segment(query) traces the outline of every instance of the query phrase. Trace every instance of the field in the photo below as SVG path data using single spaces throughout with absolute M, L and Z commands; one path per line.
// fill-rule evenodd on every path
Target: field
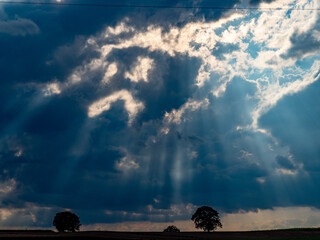
M 70 233 L 59 233 L 51 231 L 16 231 L 12 230 L 8 231 L 4 230 L 0 231 L 0 238 L 3 239 L 55 239 L 101 239 L 118 240 L 122 239 L 127 240 L 167 240 L 165 239 L 179 240 L 183 239 L 190 240 L 206 240 L 204 239 L 221 240 L 263 240 L 271 239 L 276 240 L 320 240 L 320 229 L 311 229 L 294 229 L 280 230 L 258 231 L 227 232 L 211 232 L 213 233 L 198 232 L 165 233 L 161 232 L 121 232 L 99 231 L 93 231 Z

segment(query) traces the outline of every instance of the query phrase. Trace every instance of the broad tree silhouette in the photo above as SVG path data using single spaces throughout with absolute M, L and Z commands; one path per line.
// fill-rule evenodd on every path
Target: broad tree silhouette
M 191 219 L 192 220 L 194 221 L 196 229 L 197 228 L 199 228 L 205 230 L 203 231 L 211 232 L 209 231 L 214 230 L 218 227 L 222 228 L 222 224 L 221 224 L 218 212 L 212 208 L 207 206 L 203 206 L 199 208 L 198 208 L 196 212 L 193 215 Z
M 180 231 L 176 226 L 172 225 L 170 226 L 168 226 L 165 230 L 164 228 L 163 232 L 180 232 Z
M 80 225 L 81 226 L 79 217 L 75 214 L 71 212 L 66 211 L 64 212 L 60 212 L 55 215 L 53 222 L 53 224 L 59 232 L 64 232 L 66 231 L 71 232 L 75 232 L 75 231 L 80 229 Z

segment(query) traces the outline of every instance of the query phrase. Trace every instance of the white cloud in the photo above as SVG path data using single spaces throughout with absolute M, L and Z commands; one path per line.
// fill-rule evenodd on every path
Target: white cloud
M 276 168 L 276 173 L 280 175 L 297 175 L 298 171 L 296 170 L 292 170 L 288 169 L 278 168 L 277 170 Z
M 107 83 L 109 82 L 111 77 L 112 77 L 117 73 L 118 69 L 116 63 L 111 63 L 108 67 L 106 72 L 104 76 L 102 81 L 103 83 Z
M 256 181 L 262 184 L 266 182 L 266 178 L 262 177 L 258 177 L 260 178 L 256 178 Z
M 91 79 L 90 77 L 86 76 L 89 73 L 97 70 L 104 69 L 108 64 L 108 62 L 102 59 L 98 58 L 93 58 L 95 59 L 91 59 L 91 61 L 89 63 L 81 65 L 75 68 L 75 69 L 68 78 L 67 84 L 65 84 L 65 87 L 69 87 L 75 84 L 77 84 L 84 80 L 90 81 Z M 90 43 L 89 39 L 87 42 L 89 41 Z
M 138 163 L 130 156 L 126 156 L 122 158 L 121 157 L 120 161 L 116 161 L 115 166 L 116 169 L 122 171 L 128 171 L 134 169 L 138 169 L 140 167 Z
M 77 83 L 81 81 L 81 73 L 80 71 L 76 71 L 69 77 L 69 81 L 72 85 L 73 84 Z
M 21 157 L 23 153 L 23 149 L 18 149 L 14 155 L 16 157 Z
M 197 87 L 202 88 L 209 80 L 211 88 L 211 93 L 217 98 L 223 96 L 231 81 L 237 76 L 257 86 L 257 92 L 253 97 L 257 102 L 251 110 L 252 125 L 248 126 L 239 126 L 238 129 L 249 129 L 269 134 L 265 130 L 259 129 L 258 122 L 261 116 L 275 106 L 280 99 L 287 95 L 296 93 L 304 89 L 318 79 L 310 77 L 319 67 L 317 61 L 309 72 L 296 67 L 294 58 L 283 59 L 282 55 L 288 51 L 292 46 L 290 38 L 294 32 L 306 32 L 313 28 L 315 23 L 319 16 L 317 11 L 271 11 L 234 13 L 215 22 L 208 22 L 200 21 L 188 23 L 181 28 L 173 27 L 165 32 L 160 26 L 152 25 L 140 30 L 130 25 L 128 17 L 114 27 L 107 27 L 103 33 L 89 38 L 86 46 L 94 47 L 101 55 L 90 62 L 76 68 L 70 76 L 66 87 L 84 80 L 90 81 L 90 72 L 101 70 L 106 72 L 101 80 L 104 84 L 109 82 L 114 74 L 128 78 L 133 82 L 148 81 L 150 70 L 156 67 L 152 58 L 137 55 L 137 61 L 129 72 L 119 72 L 118 66 L 114 63 L 110 64 L 107 60 L 110 53 L 114 50 L 125 49 L 135 47 L 143 48 L 151 52 L 163 52 L 173 57 L 177 54 L 182 54 L 200 59 L 202 63 L 194 82 Z M 91 104 L 88 115 L 90 117 L 96 116 L 109 109 L 111 103 L 120 99 L 126 101 L 126 107 L 131 119 L 142 109 L 142 103 L 135 101 L 129 92 L 118 91 L 107 97 Z M 193 103 L 206 100 L 196 100 L 190 99 L 187 103 L 169 113 L 165 113 L 164 121 L 178 124 L 185 120 L 183 117 L 188 108 L 194 112 Z M 291 7 L 304 8 L 314 8 L 318 6 L 316 1 L 307 1 L 286 0 L 275 3 L 264 3 L 260 6 L 264 8 L 270 7 L 285 8 Z M 229 49 L 226 44 L 236 44 L 234 51 L 222 51 L 223 57 L 218 57 L 219 46 L 224 45 Z M 285 83 L 280 82 L 288 76 L 291 80 Z M 311 52 L 308 56 L 319 54 L 316 52 Z M 107 45 L 104 40 L 109 40 Z M 286 72 L 290 71 L 290 77 Z
M 60 94 L 61 92 L 61 91 L 60 87 L 58 83 L 50 83 L 45 86 L 45 87 L 42 91 L 44 95 L 45 96 L 49 96 L 57 94 Z
M 136 82 L 143 81 L 148 82 L 148 72 L 152 69 L 154 61 L 152 59 L 145 57 L 146 58 L 140 57 L 138 57 L 137 62 L 135 65 L 134 69 L 131 70 L 131 72 L 126 72 L 125 74 L 125 78 L 129 78 L 131 81 Z
M 272 107 L 276 105 L 278 101 L 287 95 L 291 95 L 296 93 L 304 89 L 311 84 L 319 79 L 320 76 L 315 77 L 316 73 L 318 73 L 320 68 L 320 61 L 315 61 L 313 65 L 310 70 L 305 72 L 303 78 L 292 82 L 288 82 L 280 85 L 279 81 L 272 82 L 268 82 L 267 86 L 263 89 L 260 88 L 258 92 L 256 93 L 256 97 L 260 99 L 259 103 L 252 113 L 253 122 L 251 126 L 255 129 L 259 128 L 258 127 L 258 121 L 261 115 L 269 111 Z
M 140 102 L 135 100 L 129 91 L 125 90 L 121 90 L 116 92 L 115 92 L 110 95 L 99 100 L 91 104 L 88 109 L 88 116 L 91 118 L 95 117 L 101 114 L 102 112 L 107 111 L 110 109 L 112 103 L 113 103 L 120 100 L 124 101 L 124 106 L 127 111 L 129 115 L 129 124 L 133 121 L 135 117 L 144 107 L 143 103 Z
M 208 66 L 212 68 L 217 69 L 216 63 L 218 63 L 211 54 L 211 52 L 214 47 L 216 42 L 222 38 L 215 34 L 214 30 L 222 26 L 228 22 L 243 17 L 239 14 L 234 14 L 226 18 L 212 23 L 196 22 L 190 23 L 180 29 L 175 27 L 166 33 L 162 33 L 162 28 L 157 26 L 149 26 L 146 31 L 138 32 L 128 39 L 118 39 L 120 40 L 118 44 L 109 44 L 101 46 L 100 50 L 103 59 L 114 49 L 125 49 L 131 47 L 136 47 L 145 48 L 151 51 L 159 51 L 167 53 L 174 57 L 176 53 L 187 54 L 192 57 L 198 57 L 204 59 L 204 66 Z M 123 29 L 123 24 L 119 23 L 122 27 L 108 28 L 107 32 L 114 32 L 120 34 L 119 29 Z M 196 80 L 201 87 L 205 81 L 210 79 L 203 77 Z M 201 44 L 201 46 L 198 50 L 194 48 L 193 43 Z M 224 72 L 225 66 L 220 64 L 219 70 Z
M 191 100 L 189 99 L 186 103 L 181 106 L 178 110 L 174 109 L 169 113 L 167 112 L 166 111 L 164 121 L 168 123 L 171 123 L 180 124 L 181 122 L 187 120 L 183 117 L 186 113 L 187 112 L 193 112 L 201 108 L 207 108 L 209 104 L 209 100 L 207 99 L 202 100 L 204 101 L 197 101 Z
M 127 25 L 127 23 L 126 22 L 130 19 L 125 18 L 124 21 L 123 21 L 115 27 L 114 28 L 110 27 L 107 27 L 105 33 L 105 38 L 107 38 L 113 35 L 117 35 L 125 33 L 127 33 L 131 32 L 135 30 L 132 26 Z

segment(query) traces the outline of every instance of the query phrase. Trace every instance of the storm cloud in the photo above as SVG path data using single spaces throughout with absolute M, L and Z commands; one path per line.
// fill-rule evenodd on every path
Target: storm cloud
M 7 20 L 3 25 L 1 44 L 6 46 L 0 59 L 2 75 L 0 94 L 0 178 L 1 222 L 6 225 L 45 227 L 51 226 L 51 217 L 56 211 L 70 209 L 79 215 L 84 225 L 109 224 L 131 221 L 137 222 L 171 222 L 188 220 L 197 206 L 210 205 L 222 212 L 227 219 L 233 214 L 267 211 L 271 209 L 304 206 L 319 208 L 320 193 L 317 189 L 319 153 L 318 148 L 318 94 L 320 65 L 318 47 L 317 11 L 236 11 L 232 8 L 246 4 L 239 1 L 227 1 L 221 10 L 190 9 L 124 8 L 57 6 L 4 6 Z M 273 1 L 253 2 L 257 6 L 286 7 L 296 4 L 309 10 L 317 5 L 315 1 L 282 3 Z M 189 6 L 190 2 L 177 2 L 171 6 Z M 210 1 L 203 1 L 196 4 L 207 6 Z M 19 215 L 21 222 L 13 222 Z M 15 11 L 19 17 L 14 19 Z

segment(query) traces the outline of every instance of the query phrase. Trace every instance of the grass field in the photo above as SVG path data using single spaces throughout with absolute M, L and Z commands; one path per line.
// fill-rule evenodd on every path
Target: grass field
M 121 232 L 99 231 L 90 231 L 70 233 L 59 233 L 51 231 L 26 231 L 4 230 L 0 231 L 0 239 L 38 239 L 36 240 L 45 239 L 98 239 L 118 240 L 122 239 L 127 240 L 182 240 L 180 239 L 192 240 L 267 240 L 320 240 L 320 229 L 316 228 L 302 228 L 300 229 L 282 229 L 278 230 L 256 231 L 223 232 L 213 232 L 209 233 L 203 232 L 187 232 L 175 233 L 153 232 Z

